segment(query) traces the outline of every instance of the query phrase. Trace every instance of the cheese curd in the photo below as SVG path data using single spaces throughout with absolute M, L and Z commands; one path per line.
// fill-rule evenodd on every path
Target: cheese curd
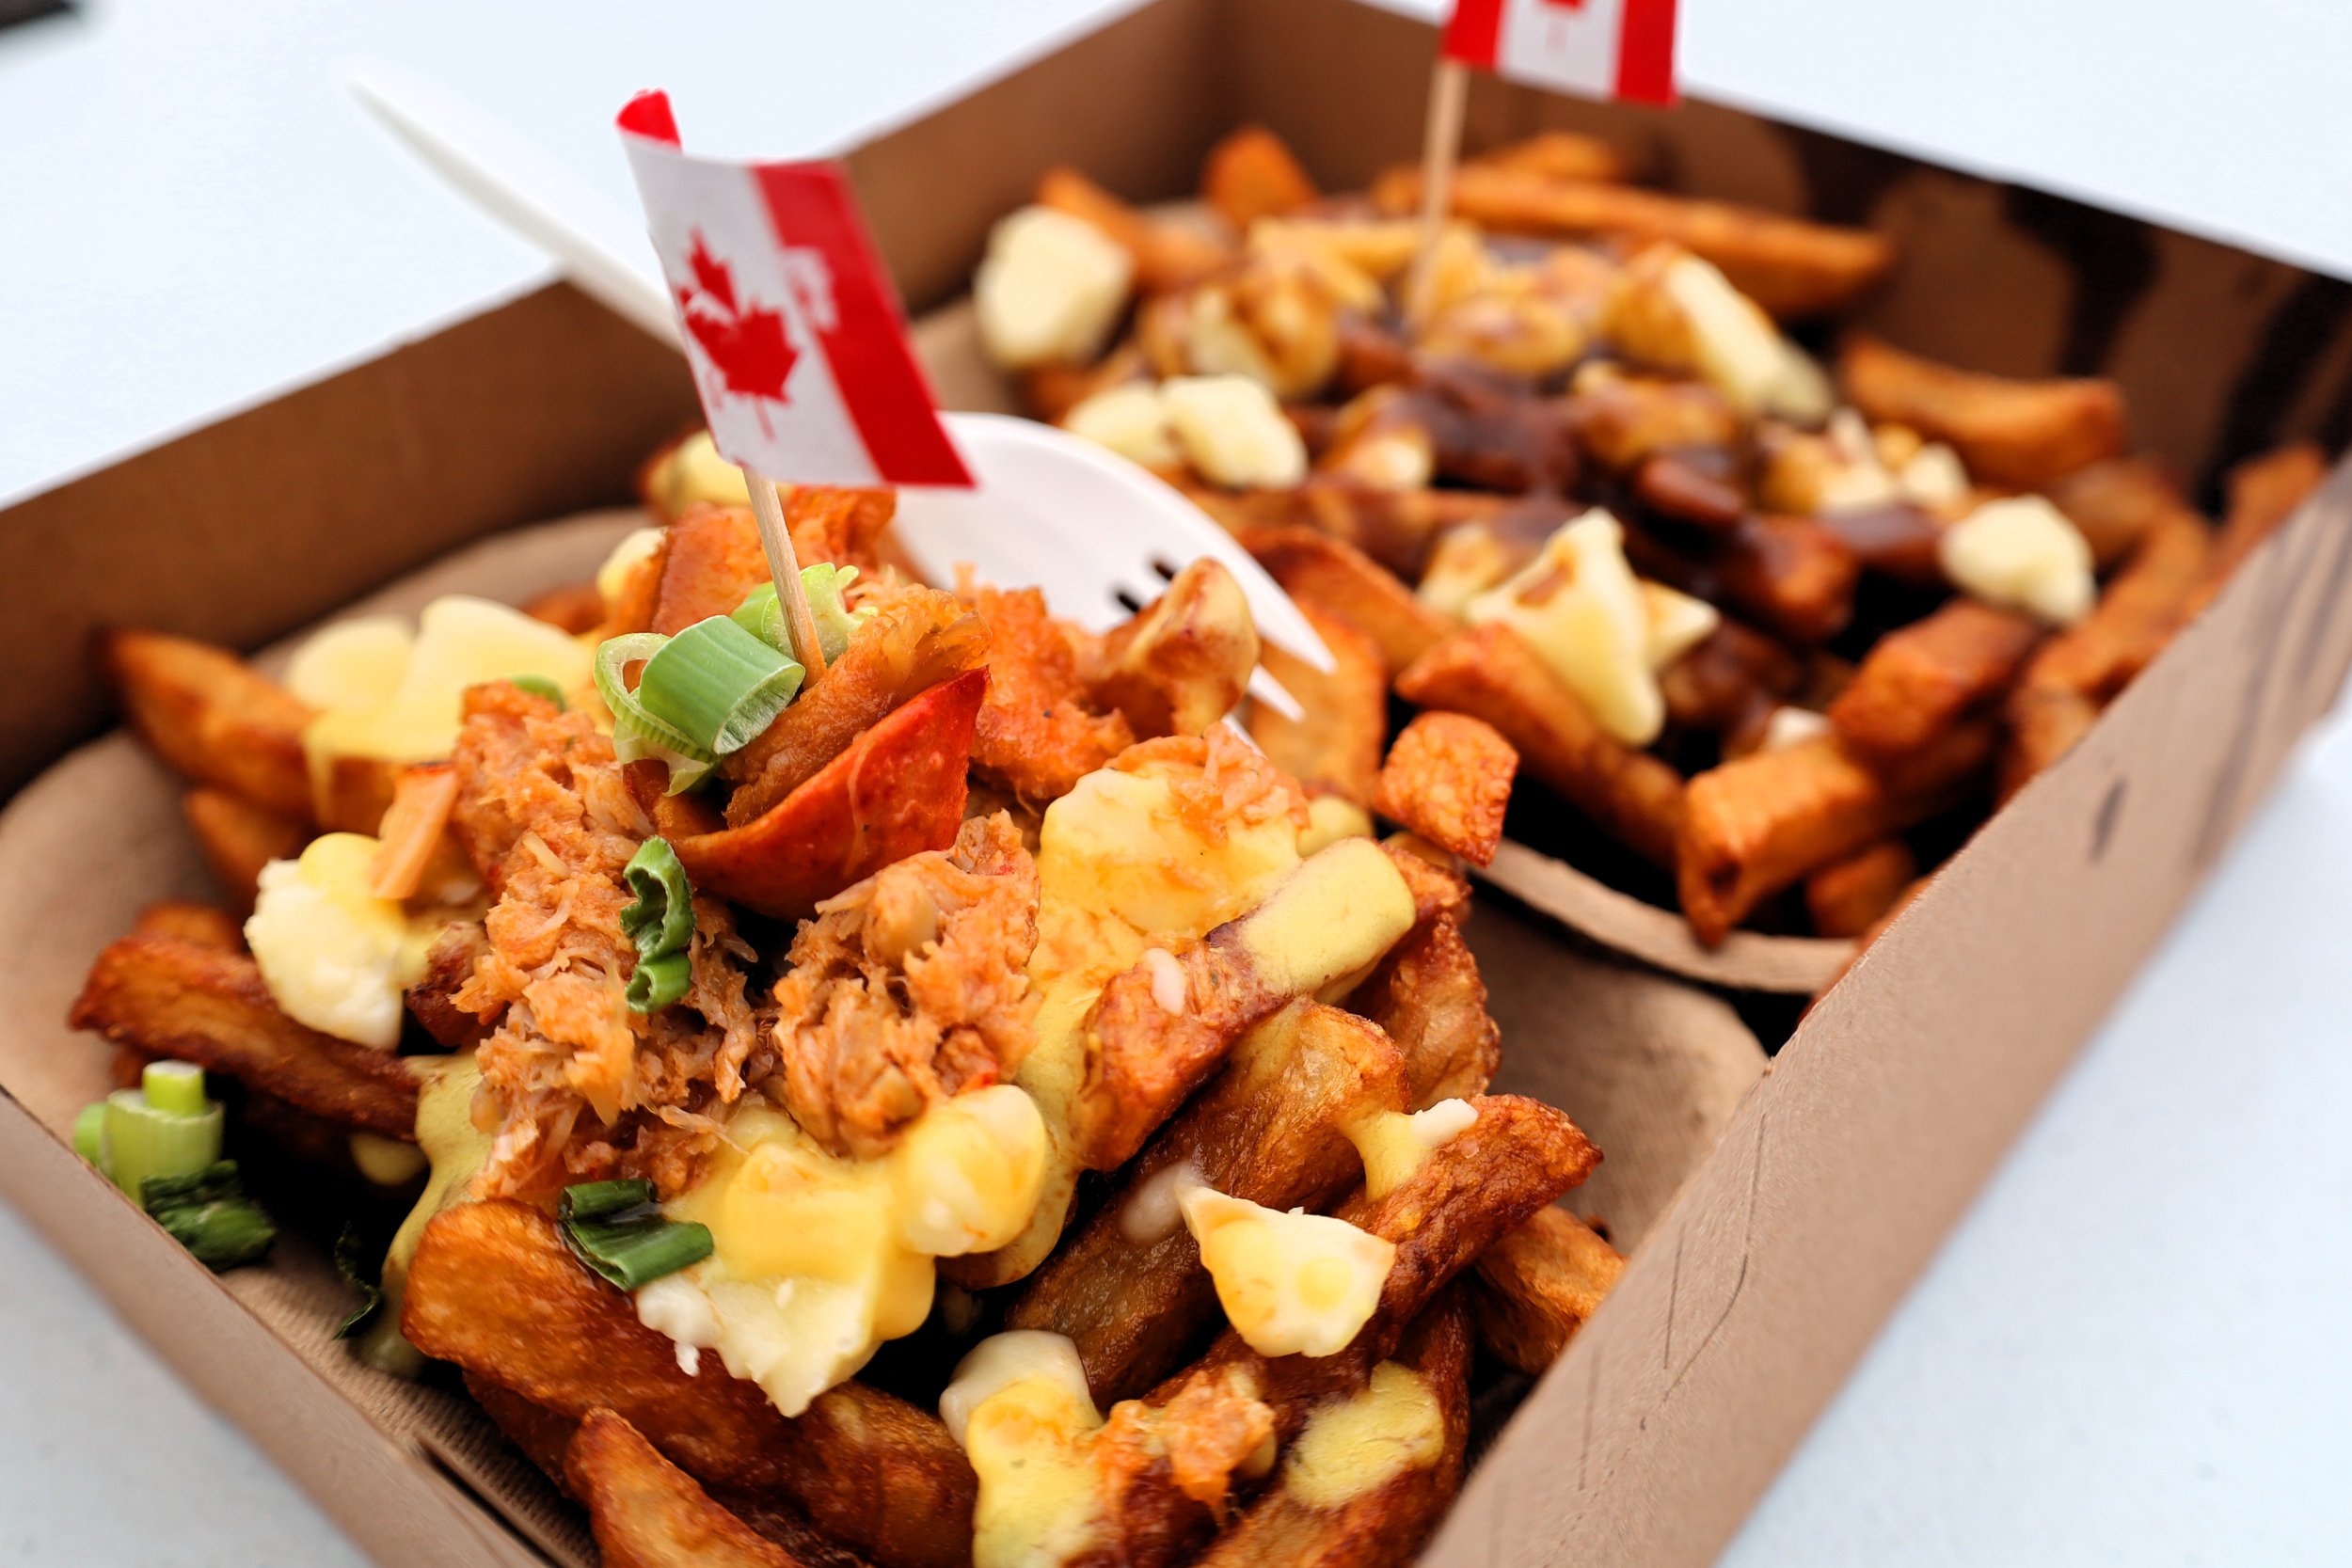
M 1774 415 L 1810 425 L 1829 414 L 1833 399 L 1829 380 L 1819 365 L 1782 334 L 1768 313 L 1741 293 L 1711 263 L 1684 252 L 1656 261 L 1638 258 L 1612 317 L 1613 329 L 1629 351 L 1668 369 L 1692 368 L 1744 413 Z
M 1053 209 L 1030 205 L 997 222 L 975 281 L 975 300 L 983 345 L 999 365 L 1014 370 L 1055 363 L 1085 363 L 1096 356 L 1126 304 L 1134 282 L 1134 263 L 1127 251 L 1085 220 Z
M 1173 378 L 1163 385 L 1160 396 L 1168 426 L 1185 459 L 1210 482 L 1233 488 L 1295 486 L 1306 478 L 1307 457 L 1304 442 L 1265 386 L 1243 374 L 1222 374 Z
M 1444 1411 L 1436 1392 L 1420 1373 L 1397 1362 L 1383 1362 L 1375 1368 L 1364 1389 L 1317 1408 L 1295 1440 L 1284 1463 L 1283 1490 L 1309 1509 L 1334 1509 L 1378 1489 L 1405 1472 L 1433 1465 L 1443 1456 L 1446 1439 Z
M 1629 745 L 1644 748 L 1657 738 L 1664 724 L 1664 705 L 1652 660 L 1651 624 L 1644 594 L 1624 556 L 1622 526 L 1605 509 L 1594 508 L 1557 531 L 1525 567 L 1494 589 L 1470 598 L 1465 618 L 1473 623 L 1500 622 L 1519 634 L 1561 680 L 1585 703 L 1603 730 Z
M 1430 1152 L 1444 1146 L 1477 1122 L 1477 1109 L 1465 1100 L 1454 1097 L 1414 1113 L 1379 1110 L 1351 1120 L 1342 1129 L 1364 1162 L 1366 1196 L 1376 1199 L 1400 1187 L 1417 1172 Z
M 787 1115 L 763 1106 L 746 1106 L 728 1121 L 724 1142 L 700 1182 L 664 1206 L 672 1218 L 710 1227 L 713 1256 L 691 1268 L 651 1283 L 636 1294 L 640 1320 L 691 1351 L 717 1350 L 731 1374 L 757 1383 L 783 1414 L 797 1417 L 817 1396 L 862 1368 L 882 1343 L 919 1328 L 931 1309 L 934 1258 L 999 1247 L 1022 1232 L 1040 1196 L 1046 1148 L 1044 1126 L 1028 1096 L 1010 1085 L 996 1085 L 932 1105 L 888 1154 L 872 1160 L 842 1160 L 806 1137 Z
M 1939 560 L 1953 584 L 1989 604 L 2022 610 L 2052 626 L 2070 626 L 2089 612 L 2097 595 L 2091 550 L 2077 529 L 2054 504 L 2040 496 L 2023 496 L 1989 502 L 1946 529 L 1938 539 Z
M 1180 1205 L 1231 1325 L 1252 1349 L 1264 1355 L 1331 1355 L 1344 1348 L 1375 1313 L 1396 1251 L 1392 1243 L 1337 1218 L 1297 1211 L 1279 1212 L 1201 1186 L 1184 1193 Z
M 1067 1336 L 1045 1331 L 1023 1330 L 998 1333 L 981 1340 L 960 1361 L 939 1402 L 940 1416 L 959 1446 L 967 1446 L 968 1426 L 973 1413 L 987 1401 L 1017 1384 L 1033 1380 L 1052 1385 L 1086 1429 L 1101 1424 L 1076 1347 Z
M 1170 431 L 1158 387 L 1148 382 L 1134 382 L 1105 389 L 1082 400 L 1063 416 L 1062 428 L 1151 468 L 1175 468 L 1184 461 Z
M 1646 624 L 1645 653 L 1652 670 L 1663 671 L 1714 633 L 1723 622 L 1720 611 L 1707 601 L 1647 579 L 1637 580 Z
M 1081 1380 L 1074 1384 L 1056 1371 L 1009 1378 L 1002 1386 L 975 1401 L 963 1418 L 961 1437 L 977 1481 L 972 1555 L 974 1568 L 1055 1568 L 1083 1556 L 1101 1542 L 1104 1524 L 1090 1458 L 1102 1420 Z
M 244 931 L 270 994 L 284 1012 L 311 1029 L 374 1049 L 389 1050 L 397 1045 L 405 1015 L 404 993 L 424 973 L 426 950 L 443 922 L 437 918 L 411 918 L 398 901 L 376 898 L 368 892 L 377 840 L 355 833 L 329 833 L 312 841 L 295 861 L 272 861 L 261 871 L 255 909 Z

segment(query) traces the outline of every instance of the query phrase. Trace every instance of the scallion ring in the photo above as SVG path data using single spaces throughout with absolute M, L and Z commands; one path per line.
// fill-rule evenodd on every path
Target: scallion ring
M 654 653 L 644 665 L 635 695 L 644 709 L 684 735 L 699 752 L 718 757 L 740 749 L 764 732 L 798 692 L 805 673 L 799 663 L 726 616 L 711 616 L 683 629 Z

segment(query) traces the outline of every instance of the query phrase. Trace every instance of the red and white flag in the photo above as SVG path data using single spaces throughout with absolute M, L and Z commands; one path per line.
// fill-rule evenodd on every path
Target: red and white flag
M 1673 61 L 1677 0 L 1456 0 L 1440 42 L 1443 55 L 1525 84 L 1596 97 L 1669 105 L 1677 100 Z
M 634 98 L 617 119 L 715 445 L 727 460 L 771 478 L 797 483 L 867 486 L 895 484 L 970 486 L 974 483 L 941 422 L 904 333 L 893 291 L 838 167 L 825 162 L 740 164 L 684 154 L 667 95 L 655 90 Z

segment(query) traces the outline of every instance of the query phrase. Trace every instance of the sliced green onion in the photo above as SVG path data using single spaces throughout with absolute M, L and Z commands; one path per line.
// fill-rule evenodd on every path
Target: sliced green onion
M 719 757 L 739 750 L 761 734 L 799 691 L 804 673 L 800 664 L 725 616 L 713 616 L 684 628 L 646 661 L 635 695 L 644 709 L 686 735 L 700 750 Z
M 334 1247 L 332 1257 L 340 1277 L 359 1298 L 358 1307 L 343 1319 L 333 1336 L 338 1340 L 351 1338 L 366 1327 L 384 1306 L 385 1296 L 378 1265 L 370 1260 L 382 1258 L 382 1245 L 372 1246 L 358 1221 L 346 1223 Z
M 625 990 L 625 1003 L 630 1010 L 642 1014 L 656 1012 L 683 999 L 691 986 L 691 967 L 687 953 L 679 951 L 639 959 Z
M 650 1281 L 699 1262 L 713 1251 L 712 1233 L 702 1224 L 667 1221 L 653 1205 L 654 1188 L 650 1181 L 637 1180 L 579 1184 L 565 1189 L 559 1201 L 559 1225 L 569 1248 L 590 1268 L 617 1288 L 631 1291 Z
M 552 704 L 563 712 L 567 705 L 563 690 L 551 678 L 534 673 L 509 676 L 509 684 Z
M 162 1227 L 207 1266 L 217 1272 L 257 1260 L 268 1252 L 277 1235 L 273 1223 L 245 1192 L 234 1161 L 218 1161 L 192 1173 L 145 1178 L 138 1189 L 142 1206 Z
M 144 1065 L 140 1084 L 146 1103 L 157 1111 L 183 1116 L 200 1115 L 210 1104 L 205 1095 L 203 1070 L 194 1064 L 173 1060 L 157 1060 Z
M 223 1132 L 223 1111 L 217 1103 L 202 1102 L 204 1109 L 192 1113 L 168 1110 L 154 1104 L 145 1089 L 123 1089 L 110 1094 L 104 1103 L 102 1141 L 108 1175 L 124 1192 L 136 1194 L 148 1179 L 183 1177 L 202 1170 L 220 1158 Z M 182 1095 L 183 1089 L 165 1079 L 167 1098 Z M 142 1083 L 153 1083 L 151 1065 Z
M 72 1129 L 72 1146 L 79 1156 L 104 1174 L 108 1174 L 108 1162 L 104 1148 L 105 1102 L 102 1101 L 86 1105 L 77 1115 Z
M 851 613 L 847 609 L 845 592 L 859 575 L 856 566 L 838 567 L 830 562 L 819 562 L 802 568 L 802 581 L 818 634 L 818 641 L 828 663 L 842 656 L 856 627 L 876 613 L 870 606 Z M 776 587 L 771 581 L 754 589 L 730 618 L 779 651 L 790 654 L 792 647 Z
M 670 770 L 669 794 L 675 795 L 692 787 L 708 773 L 716 756 L 681 730 L 648 710 L 625 682 L 623 673 L 629 663 L 650 659 L 670 641 L 658 633 L 636 633 L 606 640 L 598 648 L 592 669 L 596 690 L 615 721 L 613 738 L 616 753 L 623 762 L 651 759 L 662 761 Z
M 624 869 L 624 879 L 636 898 L 621 914 L 621 927 L 644 957 L 683 950 L 695 931 L 691 887 L 672 846 L 659 835 L 643 843 Z

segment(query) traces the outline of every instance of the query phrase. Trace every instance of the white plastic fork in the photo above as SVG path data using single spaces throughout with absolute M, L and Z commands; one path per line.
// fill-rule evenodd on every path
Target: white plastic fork
M 951 583 L 960 565 L 989 584 L 1039 587 L 1052 613 L 1095 632 L 1107 629 L 1156 596 L 1176 569 L 1201 556 L 1218 560 L 1239 583 L 1261 638 L 1322 672 L 1333 669 L 1332 656 L 1294 601 L 1229 533 L 1174 487 L 1124 458 L 1052 426 L 1002 415 L 948 411 L 946 427 L 976 478 L 977 489 L 901 489 L 893 531 L 919 571 L 932 583 Z M 356 69 L 347 80 L 354 96 L 405 144 L 478 206 L 556 260 L 582 291 L 659 338 L 678 341 L 670 299 L 640 226 L 514 135 L 430 87 Z M 1291 719 L 1303 717 L 1298 702 L 1261 666 L 1250 677 L 1250 694 Z

